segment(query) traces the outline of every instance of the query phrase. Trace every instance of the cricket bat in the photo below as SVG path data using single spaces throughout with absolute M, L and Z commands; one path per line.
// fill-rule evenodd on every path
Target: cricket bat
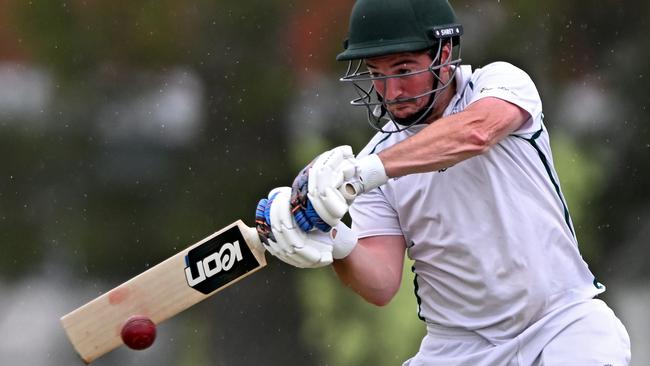
M 121 330 L 128 318 L 133 315 L 144 315 L 158 324 L 249 275 L 266 266 L 265 250 L 255 229 L 238 220 L 142 273 L 62 317 L 61 322 L 74 348 L 84 362 L 88 364 L 123 344 L 121 336 Z

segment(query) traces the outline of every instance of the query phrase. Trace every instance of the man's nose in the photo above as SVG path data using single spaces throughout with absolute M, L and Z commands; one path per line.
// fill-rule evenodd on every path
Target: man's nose
M 382 95 L 386 101 L 392 101 L 397 99 L 401 96 L 403 92 L 402 85 L 400 78 L 388 78 L 383 80 L 383 91 Z

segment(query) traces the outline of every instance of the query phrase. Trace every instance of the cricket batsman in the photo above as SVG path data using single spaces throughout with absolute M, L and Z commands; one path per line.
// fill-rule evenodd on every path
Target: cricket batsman
M 366 108 L 369 122 L 378 132 L 356 156 L 348 145 L 324 152 L 298 174 L 292 186 L 275 188 L 258 206 L 256 218 L 258 232 L 270 253 L 288 264 L 305 269 L 332 265 L 340 281 L 372 304 L 387 305 L 400 286 L 405 254 L 414 261 L 417 314 L 428 330 L 416 355 L 402 363 L 406 366 L 435 365 L 518 365 L 625 366 L 631 361 L 630 341 L 626 329 L 606 303 L 597 298 L 606 288 L 597 281 L 580 254 L 571 217 L 554 166 L 539 93 L 528 74 L 507 62 L 494 62 L 477 69 L 460 63 L 462 27 L 447 0 L 356 0 L 350 17 L 348 38 L 336 59 L 350 63 L 341 81 L 359 93 L 351 104 Z M 348 211 L 353 221 L 350 229 L 340 220 Z

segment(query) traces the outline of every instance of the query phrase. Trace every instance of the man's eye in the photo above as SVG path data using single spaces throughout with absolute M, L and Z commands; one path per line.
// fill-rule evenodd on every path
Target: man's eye
M 402 68 L 398 70 L 397 74 L 402 75 L 410 73 L 411 71 L 410 69 Z

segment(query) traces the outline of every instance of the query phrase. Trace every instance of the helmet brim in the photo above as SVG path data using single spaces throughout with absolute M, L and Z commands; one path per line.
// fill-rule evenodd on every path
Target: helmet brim
M 383 56 L 400 53 L 422 51 L 430 48 L 433 46 L 423 41 L 407 42 L 400 41 L 399 43 L 391 44 L 384 43 L 377 45 L 377 44 L 352 48 L 348 48 L 344 51 L 337 55 L 336 60 L 339 61 L 346 61 L 364 59 Z

